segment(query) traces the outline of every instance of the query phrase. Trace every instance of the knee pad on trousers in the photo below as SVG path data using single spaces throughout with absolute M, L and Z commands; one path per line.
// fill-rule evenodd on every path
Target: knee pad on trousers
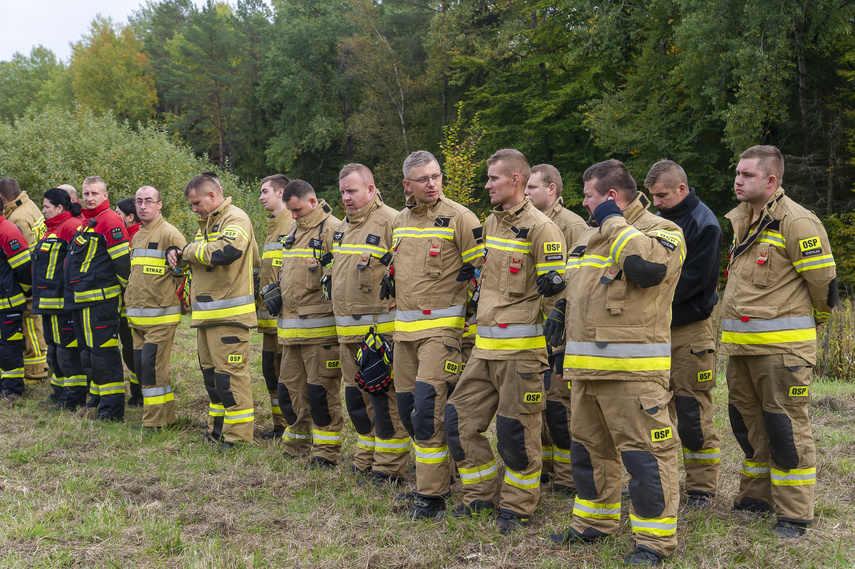
M 559 448 L 566 449 L 570 448 L 572 445 L 571 435 L 568 426 L 567 408 L 560 401 L 546 401 L 546 420 L 550 435 L 553 441 Z
M 234 395 L 230 390 L 230 377 L 228 374 L 216 373 L 214 375 L 217 390 L 224 407 L 232 407 L 236 405 Z
M 137 378 L 140 383 L 140 385 L 145 386 L 149 385 L 145 376 L 142 363 L 143 359 L 142 350 L 140 349 L 133 349 L 134 369 L 137 373 Z
M 529 465 L 529 459 L 526 452 L 525 441 L 525 430 L 521 422 L 517 419 L 510 418 L 497 415 L 496 420 L 496 427 L 498 442 L 498 450 L 504 461 L 506 466 L 512 470 L 519 471 L 525 470 Z
M 79 353 L 80 363 L 83 369 L 85 374 L 90 381 L 93 376 L 93 370 L 91 360 L 91 351 L 87 348 L 84 347 L 79 349 Z
M 635 511 L 638 516 L 646 518 L 652 518 L 659 517 L 666 508 L 665 499 L 660 476 L 658 461 L 654 455 L 647 451 L 622 451 L 621 456 L 625 467 L 631 476 L 629 484 L 630 496 Z
M 204 384 L 208 395 L 211 402 L 216 403 L 221 403 L 220 398 L 216 388 L 215 376 L 215 372 L 214 368 L 202 368 L 202 372 Z
M 428 383 L 416 381 L 414 390 L 415 409 L 412 415 L 412 424 L 414 432 L 414 437 L 418 440 L 427 440 L 433 437 L 435 430 L 434 420 L 435 418 L 435 409 L 437 393 L 435 387 Z
M 157 382 L 156 373 L 156 365 L 158 349 L 157 344 L 151 343 L 144 343 L 142 350 L 136 350 L 140 352 L 140 363 L 136 366 L 136 371 L 138 375 L 138 380 L 141 386 L 155 386 Z
M 460 442 L 459 432 L 458 415 L 457 411 L 453 404 L 448 403 L 445 408 L 444 417 L 444 426 L 445 436 L 452 458 L 457 462 L 462 462 L 465 458 L 465 453 Z
M 377 395 L 369 395 L 371 399 L 372 405 L 374 412 L 374 424 L 375 436 L 382 439 L 392 439 L 395 435 L 395 430 L 389 409 L 389 399 L 385 393 Z
M 413 424 L 414 394 L 411 392 L 399 392 L 396 393 L 398 410 L 402 423 L 410 436 L 415 437 Z
M 754 450 L 750 443 L 747 426 L 739 410 L 733 404 L 728 405 L 729 418 L 731 425 L 732 431 L 746 458 L 752 458 L 754 455 Z
M 310 405 L 310 412 L 313 422 L 319 426 L 325 426 L 330 424 L 332 419 L 330 414 L 326 390 L 324 386 L 315 384 L 307 383 L 308 398 Z
M 55 344 L 51 344 L 47 346 L 46 355 L 46 361 L 49 368 L 51 372 L 59 377 L 64 377 L 59 370 L 60 368 L 57 359 L 57 348 Z
M 278 380 L 277 369 L 275 365 L 275 359 L 276 352 L 264 350 L 261 355 L 262 367 L 262 373 L 268 391 L 278 391 Z
M 799 462 L 799 458 L 794 439 L 792 423 L 789 417 L 783 413 L 774 413 L 763 410 L 763 416 L 769 442 L 769 449 L 770 455 L 775 464 L 786 470 L 792 469 L 797 467 Z
M 81 375 L 86 373 L 81 362 L 81 353 L 75 349 L 65 348 L 57 346 L 55 351 L 56 362 L 58 366 L 58 370 L 56 374 L 61 377 L 68 377 L 76 375 Z
M 282 383 L 277 383 L 277 394 L 280 410 L 283 417 L 289 425 L 293 425 L 297 421 L 297 416 L 293 408 L 293 404 L 287 387 Z
M 570 447 L 571 453 L 572 475 L 578 496 L 586 500 L 594 500 L 598 499 L 598 493 L 595 482 L 592 462 L 590 454 L 583 444 L 577 441 L 573 440 Z
M 683 446 L 691 450 L 695 451 L 703 449 L 704 445 L 704 440 L 703 431 L 701 425 L 701 407 L 699 402 L 693 396 L 675 395 L 675 405 L 677 416 L 677 429 Z
M 371 432 L 372 424 L 371 419 L 368 415 L 367 408 L 360 389 L 355 386 L 346 386 L 345 391 L 345 401 L 347 410 L 356 431 L 362 435 L 367 435 Z

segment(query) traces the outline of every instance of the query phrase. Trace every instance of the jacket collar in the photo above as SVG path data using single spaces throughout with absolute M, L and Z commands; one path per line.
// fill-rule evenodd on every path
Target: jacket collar
M 501 208 L 501 206 L 492 210 L 491 214 L 495 215 L 498 221 L 504 223 L 512 223 L 521 215 L 532 207 L 531 203 L 528 197 L 526 197 L 522 202 L 507 210 Z
M 635 198 L 627 207 L 623 209 L 623 214 L 628 224 L 633 224 L 646 212 L 647 212 L 650 205 L 650 201 L 642 192 L 638 192 Z
M 434 202 L 427 204 L 417 204 L 414 197 L 411 194 L 406 201 L 406 206 L 414 215 L 424 215 L 429 211 L 433 211 L 445 198 L 444 193 L 440 192 L 437 198 Z
M 3 214 L 7 216 L 20 206 L 29 201 L 30 201 L 26 192 L 22 190 L 19 195 L 12 201 L 5 205 Z
M 45 219 L 45 224 L 48 229 L 54 229 L 60 225 L 69 218 L 73 217 L 70 211 L 64 211 L 63 212 L 49 219 Z
M 84 219 L 91 219 L 99 215 L 105 211 L 111 209 L 109 199 L 105 199 L 100 205 L 93 209 L 87 209 L 83 208 L 82 212 Z
M 700 201 L 697 196 L 694 188 L 690 186 L 688 195 L 678 204 L 671 208 L 665 208 L 659 209 L 659 212 L 663 218 L 671 220 L 676 219 L 695 209 Z
M 302 230 L 314 228 L 320 224 L 331 213 L 331 209 L 323 199 L 319 199 L 318 205 L 308 214 L 296 220 L 297 227 Z
M 225 198 L 222 204 L 213 211 L 204 219 L 199 219 L 198 223 L 203 232 L 210 225 L 219 223 L 220 218 L 227 208 L 230 207 L 233 198 L 230 196 Z
M 544 213 L 552 220 L 564 209 L 563 198 L 562 196 L 559 196 L 548 210 Z
M 372 213 L 383 205 L 379 190 L 375 190 L 375 194 L 369 202 L 364 206 L 356 211 L 347 213 L 345 220 L 348 223 L 352 225 L 359 225 L 365 221 Z
M 138 232 L 140 231 L 144 231 L 148 232 L 152 231 L 160 226 L 164 221 L 164 217 L 161 213 L 157 218 L 148 225 L 139 224 L 139 228 Z

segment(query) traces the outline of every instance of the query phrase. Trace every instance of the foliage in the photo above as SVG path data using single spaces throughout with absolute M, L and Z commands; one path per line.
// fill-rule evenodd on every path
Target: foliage
M 836 265 L 838 284 L 842 295 L 855 299 L 855 214 L 848 213 L 823 219 L 823 223 L 829 238 Z
M 64 65 L 51 50 L 40 45 L 32 48 L 28 57 L 16 52 L 10 61 L 0 62 L 0 117 L 8 117 L 21 116 L 31 105 L 37 108 L 71 101 L 73 96 Z
M 476 187 L 475 176 L 478 166 L 483 162 L 477 158 L 478 145 L 485 133 L 479 122 L 479 115 L 475 114 L 467 126 L 464 122 L 462 111 L 462 104 L 457 104 L 458 118 L 454 123 L 443 128 L 444 139 L 439 144 L 443 157 L 443 192 L 451 199 L 465 206 L 470 206 L 477 201 L 473 196 Z M 468 134 L 464 134 L 464 128 L 468 129 Z
M 132 196 L 141 185 L 152 185 L 161 190 L 164 204 L 163 215 L 184 234 L 190 237 L 198 228 L 195 215 L 191 211 L 183 194 L 184 185 L 194 176 L 212 168 L 204 158 L 197 158 L 188 148 L 176 145 L 162 128 L 151 126 L 132 128 L 127 121 L 121 122 L 109 115 L 97 115 L 91 110 L 79 107 L 72 111 L 50 109 L 40 113 L 30 112 L 13 122 L 0 121 L 0 177 L 10 176 L 17 179 L 23 189 L 40 205 L 44 190 L 69 182 L 79 190 L 83 179 L 91 175 L 101 175 L 106 181 L 111 202 Z M 257 233 L 266 234 L 265 214 L 258 202 L 255 190 L 241 183 L 233 176 L 222 171 L 219 176 L 227 195 L 233 196 L 234 202 L 252 217 Z
M 815 374 L 821 378 L 849 382 L 855 382 L 855 336 L 853 332 L 855 328 L 855 301 L 851 298 L 843 298 L 833 312 L 831 318 L 819 328 L 817 358 L 817 364 L 815 368 Z
M 110 19 L 97 16 L 91 25 L 89 34 L 74 44 L 70 68 L 72 88 L 77 101 L 99 113 L 110 112 L 134 122 L 144 120 L 153 116 L 157 100 L 152 69 L 148 57 L 141 52 L 142 46 L 129 26 L 117 26 Z

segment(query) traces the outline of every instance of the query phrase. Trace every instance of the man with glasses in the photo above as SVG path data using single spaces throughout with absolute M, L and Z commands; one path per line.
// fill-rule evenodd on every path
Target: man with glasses
M 151 186 L 142 186 L 136 193 L 135 205 L 141 224 L 131 243 L 131 271 L 125 297 L 128 321 L 132 330 L 134 363 L 143 398 L 142 428 L 146 430 L 159 430 L 175 421 L 174 398 L 169 371 L 169 362 L 175 331 L 181 316 L 181 305 L 175 289 L 184 275 L 173 273 L 165 259 L 170 249 L 182 250 L 186 244 L 184 236 L 161 216 L 162 203 L 159 190 Z
M 385 288 L 386 296 L 395 295 L 396 305 L 394 367 L 398 407 L 402 422 L 415 442 L 417 489 L 413 505 L 408 514 L 411 519 L 444 517 L 450 479 L 454 472 L 444 434 L 444 408 L 448 396 L 462 372 L 461 343 L 467 307 L 467 284 L 478 274 L 484 258 L 482 228 L 477 217 L 468 209 L 444 196 L 442 188 L 442 174 L 435 156 L 426 151 L 417 151 L 408 156 L 403 164 L 404 186 L 409 195 L 405 208 L 393 222 L 393 261 L 388 279 L 394 286 Z

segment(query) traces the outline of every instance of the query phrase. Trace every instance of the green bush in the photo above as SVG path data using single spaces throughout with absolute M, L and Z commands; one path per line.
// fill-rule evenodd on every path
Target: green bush
M 823 223 L 828 234 L 836 264 L 838 281 L 841 294 L 851 298 L 855 295 L 855 214 L 845 213 L 825 218 Z
M 830 319 L 819 329 L 818 336 L 817 364 L 815 370 L 815 375 L 823 379 L 855 382 L 855 333 L 855 303 L 850 299 L 843 299 L 835 309 Z
M 132 128 L 127 122 L 120 122 L 110 115 L 98 115 L 79 106 L 74 110 L 49 109 L 39 112 L 30 112 L 12 121 L 0 121 L 0 176 L 14 177 L 37 204 L 41 205 L 43 191 L 67 182 L 80 190 L 82 181 L 91 174 L 105 178 L 111 203 L 115 204 L 121 199 L 132 196 L 141 185 L 152 185 L 161 191 L 164 204 L 163 215 L 189 238 L 198 228 L 196 220 L 183 194 L 183 188 L 194 175 L 214 169 L 204 158 L 198 158 L 187 148 L 178 144 L 162 129 L 153 125 Z M 227 195 L 232 196 L 235 203 L 250 215 L 260 240 L 266 233 L 265 213 L 258 201 L 256 188 L 241 183 L 236 177 L 221 171 L 219 177 Z

